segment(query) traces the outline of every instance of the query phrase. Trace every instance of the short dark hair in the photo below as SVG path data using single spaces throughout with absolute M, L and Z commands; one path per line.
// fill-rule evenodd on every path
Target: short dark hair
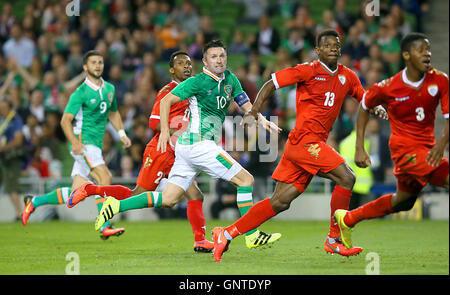
M 211 48 L 213 48 L 220 47 L 226 50 L 226 48 L 222 41 L 217 39 L 209 41 L 204 47 L 203 50 L 203 54 L 206 54 L 207 50 Z
M 401 52 L 407 51 L 409 52 L 411 48 L 412 43 L 417 40 L 421 40 L 428 39 L 428 38 L 425 34 L 416 32 L 412 32 L 408 34 L 401 40 L 400 46 Z
M 316 40 L 316 47 L 319 47 L 322 37 L 329 36 L 333 36 L 339 39 L 340 37 L 339 33 L 336 30 L 332 29 L 327 29 L 322 31 L 317 35 Z
M 94 56 L 101 56 L 103 57 L 101 53 L 99 51 L 95 50 L 91 50 L 87 52 L 86 52 L 83 57 L 83 65 L 86 65 L 89 58 L 89 57 Z
M 172 53 L 170 57 L 169 63 L 169 67 L 172 68 L 173 68 L 174 64 L 174 60 L 176 56 L 181 55 L 185 55 L 189 57 L 189 54 L 183 51 L 177 51 L 173 53 Z

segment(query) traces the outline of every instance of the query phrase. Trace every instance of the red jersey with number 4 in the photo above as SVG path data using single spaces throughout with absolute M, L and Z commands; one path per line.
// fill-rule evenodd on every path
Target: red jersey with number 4
M 434 126 L 436 110 L 440 102 L 442 113 L 447 120 L 449 116 L 449 80 L 447 75 L 431 67 L 421 80 L 415 83 L 408 80 L 406 73 L 406 69 L 398 73 L 392 77 L 375 84 L 368 90 L 363 99 L 362 104 L 363 108 L 372 108 L 378 105 L 386 105 L 392 133 L 389 144 L 394 157 L 397 147 L 409 145 L 421 145 L 431 148 L 436 142 L 434 134 Z
M 284 69 L 272 74 L 272 79 L 277 89 L 288 85 L 297 84 L 296 93 L 296 107 L 297 115 L 295 128 L 290 132 L 289 137 L 290 141 L 294 144 L 298 143 L 304 136 L 311 136 L 325 142 L 340 111 L 343 103 L 347 96 L 352 96 L 359 102 L 362 98 L 365 92 L 356 74 L 348 68 L 338 63 L 337 70 L 331 71 L 325 64 L 317 60 L 311 63 L 300 64 L 294 67 Z
M 169 128 L 180 130 L 180 133 L 175 136 L 176 138 L 171 139 L 171 146 L 173 147 L 177 139 L 177 137 L 181 135 L 181 133 L 187 129 L 189 121 L 189 100 L 184 100 L 176 103 L 171 106 L 169 116 Z M 152 111 L 151 115 L 149 119 L 149 126 L 154 132 L 156 127 L 160 121 L 160 101 L 178 85 L 177 81 L 173 81 L 163 87 L 158 93 Z M 159 132 L 156 132 L 153 138 L 148 144 L 148 146 L 156 147 L 159 139 Z

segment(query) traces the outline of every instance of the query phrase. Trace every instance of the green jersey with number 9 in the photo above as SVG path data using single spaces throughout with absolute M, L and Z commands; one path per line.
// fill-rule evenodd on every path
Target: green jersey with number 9
M 74 133 L 83 144 L 85 145 L 89 144 L 94 145 L 102 149 L 105 129 L 108 119 L 108 113 L 111 111 L 116 112 L 118 109 L 115 93 L 115 89 L 112 84 L 107 82 L 102 79 L 102 86 L 97 86 L 86 78 L 84 82 L 71 94 L 69 101 L 63 113 L 72 113 L 75 117 L 75 124 L 73 128 Z
M 190 120 L 188 128 L 178 139 L 178 143 L 186 145 L 192 144 L 201 140 L 212 140 L 217 143 L 219 139 L 219 135 L 229 106 L 232 99 L 236 101 L 240 107 L 249 100 L 236 76 L 226 69 L 221 79 L 205 68 L 204 67 L 203 72 L 185 80 L 172 90 L 172 94 L 177 96 L 184 100 L 189 99 L 190 116 Z

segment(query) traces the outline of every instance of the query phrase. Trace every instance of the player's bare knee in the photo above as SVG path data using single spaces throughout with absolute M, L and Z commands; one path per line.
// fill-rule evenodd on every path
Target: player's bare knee
M 356 177 L 355 173 L 351 170 L 349 176 L 349 181 L 351 185 L 352 189 L 356 181 Z
M 107 183 L 111 184 L 112 182 L 112 175 L 108 170 L 108 172 L 105 177 L 107 182 Z
M 254 178 L 249 172 L 244 169 L 242 169 L 236 176 L 231 179 L 231 182 L 235 185 L 239 187 L 252 187 L 254 183 Z
M 274 212 L 278 214 L 279 213 L 288 209 L 289 209 L 291 201 L 292 200 L 289 200 L 276 193 L 275 193 L 270 200 L 271 205 Z
M 238 186 L 241 186 L 252 187 L 254 183 L 254 178 L 250 173 L 245 170 L 244 171 L 244 172 L 240 179 Z
M 276 200 L 271 199 L 271 201 L 272 209 L 273 209 L 276 214 L 277 212 L 277 214 L 286 210 L 289 209 L 290 205 L 290 202 L 287 202 L 280 199 L 276 199 Z
M 110 172 L 108 171 L 109 172 L 105 173 L 101 176 L 101 184 L 104 185 L 110 185 L 112 182 L 112 176 Z
M 193 201 L 191 200 L 198 201 L 203 201 L 204 199 L 203 195 L 196 185 L 197 184 L 192 184 L 188 189 L 185 194 L 186 197 L 188 201 Z
M 193 200 L 196 201 L 203 201 L 203 199 L 204 199 L 202 194 L 198 191 L 194 192 L 188 192 L 187 191 L 186 196 L 189 201 Z
M 354 172 L 350 169 L 342 176 L 336 184 L 347 189 L 352 190 L 354 185 L 356 181 L 356 177 Z
M 174 185 L 168 185 L 162 193 L 161 196 L 162 200 L 162 204 L 161 206 L 165 208 L 173 208 L 177 203 L 183 199 L 185 195 L 185 191 L 179 187 L 178 187 Z
M 245 176 L 244 182 L 242 186 L 253 187 L 254 183 L 254 177 L 249 173 L 247 173 L 246 178 Z
M 96 168 L 91 172 L 91 176 L 101 185 L 110 185 L 112 182 L 112 176 L 111 172 L 107 169 Z
M 163 203 L 163 207 L 166 208 L 173 208 L 176 204 L 176 202 L 170 201 L 166 203 Z
M 179 202 L 174 198 L 165 198 L 163 197 L 162 203 L 162 207 L 167 208 L 172 208 Z

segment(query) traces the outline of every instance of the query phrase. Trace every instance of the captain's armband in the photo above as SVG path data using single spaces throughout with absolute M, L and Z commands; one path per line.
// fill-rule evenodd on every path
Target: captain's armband
M 250 100 L 248 96 L 244 91 L 243 93 L 242 93 L 238 95 L 234 98 L 235 101 L 238 105 L 240 107 L 246 103 L 251 101 Z

